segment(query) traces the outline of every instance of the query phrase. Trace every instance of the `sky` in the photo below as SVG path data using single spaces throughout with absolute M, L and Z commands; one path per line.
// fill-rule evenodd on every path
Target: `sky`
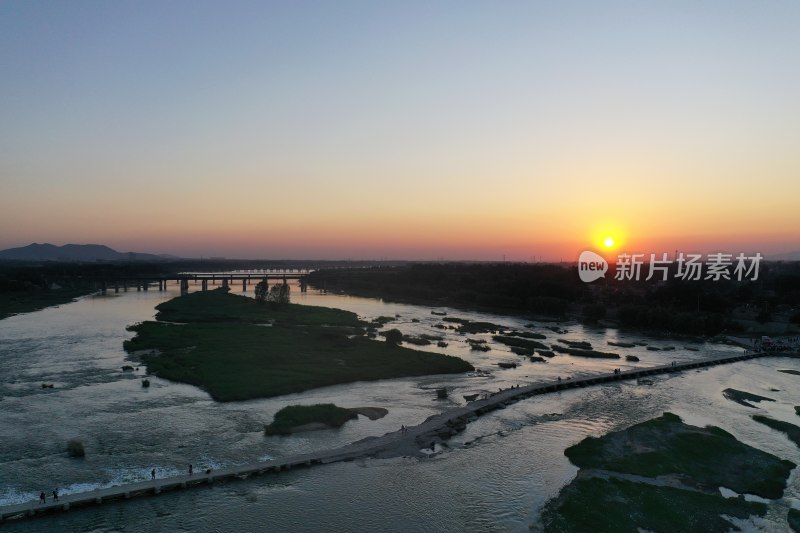
M 671 252 L 677 250 L 779 253 L 800 250 L 800 3 L 793 1 L 535 1 L 517 2 L 183 1 L 140 2 L 3 0 L 0 4 L 0 249 L 37 242 L 107 244 L 116 250 L 239 258 L 570 260 L 612 237 L 617 251 Z

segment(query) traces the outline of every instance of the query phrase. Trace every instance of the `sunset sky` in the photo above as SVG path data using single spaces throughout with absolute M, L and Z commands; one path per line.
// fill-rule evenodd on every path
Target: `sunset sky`
M 778 253 L 800 250 L 800 1 L 469 2 L 221 1 L 108 2 L 3 0 L 0 4 L 0 249 L 37 242 L 107 244 L 116 250 L 246 258 L 355 258 L 569 260 L 612 235 L 620 250 L 662 252 L 680 250 Z

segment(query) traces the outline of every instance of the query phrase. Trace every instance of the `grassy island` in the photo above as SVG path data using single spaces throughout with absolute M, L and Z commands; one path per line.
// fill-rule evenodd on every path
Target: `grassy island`
M 760 415 L 754 415 L 752 418 L 756 421 L 778 431 L 785 433 L 789 439 L 793 441 L 800 448 L 800 427 L 793 424 L 773 419 Z
M 619 532 L 648 530 L 653 531 L 697 531 L 726 532 L 733 526 L 720 515 L 744 518 L 753 515 L 764 515 L 767 507 L 762 503 L 745 501 L 741 498 L 725 498 L 720 495 L 719 486 L 726 487 L 740 494 L 752 494 L 772 499 L 781 497 L 794 464 L 742 443 L 720 428 L 710 426 L 703 428 L 686 425 L 675 415 L 665 412 L 663 416 L 599 438 L 589 437 L 564 451 L 565 455 L 581 469 L 575 480 L 564 488 L 559 495 L 545 506 L 542 516 L 546 531 L 560 532 L 575 531 Z
M 722 391 L 724 397 L 729 400 L 733 401 L 747 407 L 756 408 L 751 402 L 757 403 L 762 401 L 775 402 L 775 400 L 770 398 L 734 389 L 730 388 L 727 388 Z
M 209 392 L 216 401 L 235 401 L 294 393 L 319 387 L 358 381 L 471 371 L 474 367 L 459 358 L 435 353 L 418 351 L 367 338 L 362 324 L 354 313 L 336 309 L 289 304 L 277 308 L 248 298 L 217 290 L 186 295 L 158 305 L 157 320 L 128 327 L 138 335 L 124 344 L 128 352 L 144 351 L 141 356 L 149 371 L 161 377 L 198 386 Z
M 800 511 L 796 509 L 791 508 L 788 513 L 788 522 L 793 531 L 797 533 L 800 533 Z
M 285 435 L 306 429 L 329 428 L 339 428 L 347 421 L 358 418 L 357 413 L 349 409 L 339 407 L 333 404 L 318 404 L 314 405 L 294 405 L 285 407 L 276 413 L 273 422 L 265 427 L 265 435 Z

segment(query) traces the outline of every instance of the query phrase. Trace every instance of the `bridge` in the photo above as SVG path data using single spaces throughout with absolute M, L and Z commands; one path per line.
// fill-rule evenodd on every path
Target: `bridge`
M 75 508 L 143 496 L 151 496 L 170 491 L 211 484 L 217 481 L 244 479 L 255 476 L 367 457 L 392 457 L 440 443 L 464 430 L 467 424 L 486 414 L 524 399 L 574 388 L 578 388 L 714 366 L 770 356 L 798 357 L 797 353 L 770 353 L 746 351 L 743 355 L 726 356 L 696 361 L 623 371 L 619 373 L 585 375 L 570 379 L 531 384 L 499 391 L 487 397 L 430 417 L 420 424 L 385 434 L 379 437 L 369 437 L 342 447 L 303 454 L 194 474 L 144 481 L 63 496 L 56 502 L 40 503 L 36 500 L 24 503 L 0 507 L 0 522 L 7 519 L 42 516 L 47 513 L 63 512 Z
M 180 285 L 181 294 L 187 293 L 191 284 L 200 284 L 200 290 L 205 291 L 211 286 L 231 287 L 235 282 L 241 282 L 243 292 L 247 291 L 248 284 L 257 283 L 263 280 L 287 281 L 291 279 L 300 281 L 301 292 L 306 292 L 307 288 L 305 277 L 314 270 L 302 268 L 292 268 L 288 269 L 268 269 L 222 272 L 195 272 L 137 276 L 111 277 L 104 277 L 94 280 L 101 292 L 105 295 L 111 288 L 116 293 L 134 288 L 138 291 L 147 291 L 151 285 L 157 285 L 159 291 L 167 290 L 167 284 L 172 281 Z

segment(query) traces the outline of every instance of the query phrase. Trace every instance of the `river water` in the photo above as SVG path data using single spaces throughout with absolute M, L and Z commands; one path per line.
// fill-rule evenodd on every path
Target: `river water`
M 396 317 L 389 325 L 410 334 L 428 333 L 446 336 L 447 348 L 421 348 L 462 357 L 486 372 L 354 383 L 269 399 L 219 404 L 198 388 L 151 377 L 147 390 L 139 384 L 147 369 L 123 372 L 121 366 L 133 363 L 121 347 L 131 335 L 124 326 L 153 318 L 156 304 L 177 295 L 177 285 L 166 290 L 90 296 L 66 305 L 0 320 L 0 505 L 36 499 L 40 491 L 70 493 L 149 478 L 152 467 L 161 477 L 185 472 L 191 462 L 198 471 L 338 446 L 421 422 L 428 416 L 464 403 L 463 394 L 491 392 L 517 384 L 601 372 L 630 365 L 648 366 L 738 352 L 734 347 L 660 339 L 567 323 L 536 323 L 497 315 L 392 303 L 340 295 L 293 291 L 293 302 L 349 309 L 363 318 Z M 564 449 L 590 435 L 598 436 L 672 411 L 693 425 L 719 425 L 746 443 L 800 464 L 800 451 L 785 436 L 749 419 L 755 412 L 798 424 L 793 406 L 800 405 L 800 376 L 781 373 L 777 369 L 800 369 L 799 359 L 769 358 L 656 378 L 653 384 L 617 383 L 535 397 L 481 418 L 427 458 L 368 459 L 323 466 L 77 510 L 30 521 L 6 522 L 0 528 L 11 531 L 524 531 L 535 525 L 542 508 L 578 471 L 563 455 Z M 642 361 L 634 363 L 559 355 L 545 363 L 532 363 L 491 340 L 491 335 L 463 335 L 434 327 L 443 319 L 430 311 L 547 334 L 549 344 L 559 338 L 589 341 L 595 349 L 637 355 Z M 289 404 L 331 402 L 344 407 L 371 406 L 388 408 L 389 414 L 376 422 L 360 417 L 337 430 L 311 432 L 285 437 L 264 437 L 263 427 L 277 410 Z M 736 523 L 745 531 L 786 531 L 788 507 L 800 508 L 800 479 L 795 469 L 783 499 L 771 502 L 768 517 Z M 724 399 L 720 391 L 730 387 L 773 398 L 752 409 Z M 84 459 L 70 459 L 63 450 L 69 438 L 81 438 L 88 453 Z M 609 347 L 608 340 L 677 347 L 672 351 Z M 471 350 L 465 338 L 485 338 L 492 349 L 486 353 Z M 436 401 L 435 388 L 448 387 L 449 399 Z M 499 369 L 497 362 L 520 362 L 516 369 Z M 555 325 L 568 331 L 557 334 L 546 328 Z

